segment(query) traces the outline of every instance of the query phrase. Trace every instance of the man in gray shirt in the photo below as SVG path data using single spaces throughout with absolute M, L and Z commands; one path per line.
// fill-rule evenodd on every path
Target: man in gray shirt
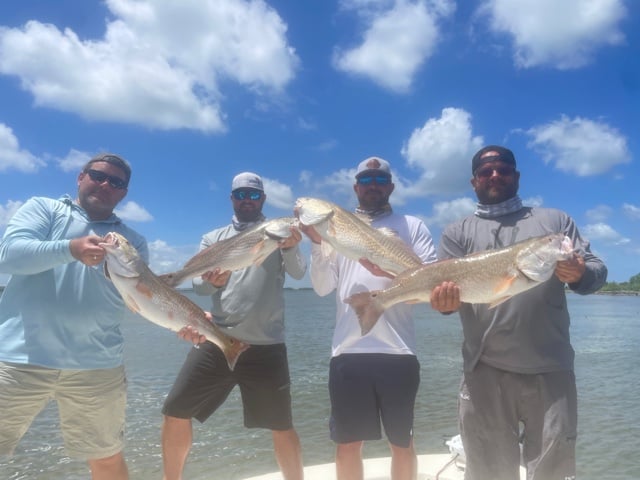
M 465 480 L 512 480 L 518 478 L 520 459 L 519 440 L 523 443 L 522 457 L 530 480 L 570 480 L 575 478 L 575 447 L 577 424 L 577 397 L 573 363 L 574 352 L 570 342 L 569 327 L 570 322 L 565 293 L 565 283 L 574 293 L 587 294 L 597 291 L 606 281 L 607 269 L 601 260 L 591 253 L 588 242 L 582 239 L 574 222 L 566 213 L 553 209 L 524 207 L 517 193 L 520 176 L 513 153 L 507 148 L 491 144 L 477 152 L 472 161 L 472 183 L 479 202 L 475 214 L 446 227 L 442 235 L 438 253 L 438 259 L 454 258 L 477 252 L 505 247 L 528 238 L 562 232 L 573 241 L 575 252 L 572 259 L 558 263 L 554 278 L 491 309 L 487 305 L 460 303 L 458 286 L 448 281 L 432 291 L 432 307 L 444 313 L 459 310 L 464 337 L 462 350 L 464 369 L 459 398 L 459 420 L 466 460 Z
M 293 227 L 291 237 L 281 242 L 278 249 L 260 265 L 233 272 L 215 270 L 193 280 L 194 290 L 198 295 L 211 295 L 213 321 L 231 336 L 252 345 L 241 354 L 233 371 L 229 370 L 221 351 L 210 342 L 203 342 L 191 350 L 165 402 L 163 409 L 162 449 L 165 480 L 180 480 L 192 442 L 192 417 L 203 422 L 221 406 L 235 385 L 239 385 L 242 398 L 245 427 L 250 428 L 263 428 L 271 430 L 276 458 L 285 480 L 301 480 L 303 474 L 300 442 L 292 423 L 290 381 L 284 331 L 284 288 L 285 272 L 298 280 L 306 273 L 306 264 L 297 247 L 302 235 Z M 216 242 L 233 236 L 264 221 L 262 208 L 266 199 L 261 178 L 254 173 L 244 172 L 233 178 L 231 200 L 235 214 L 231 224 L 208 233 L 202 238 L 201 250 Z M 195 341 L 199 332 L 181 332 L 181 336 Z

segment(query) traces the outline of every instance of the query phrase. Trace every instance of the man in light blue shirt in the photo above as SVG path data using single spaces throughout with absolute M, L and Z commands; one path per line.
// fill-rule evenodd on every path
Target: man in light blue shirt
M 113 213 L 113 209 L 127 194 L 131 171 L 127 162 L 114 154 L 102 154 L 90 159 L 77 178 L 77 197 L 64 196 L 57 200 L 43 197 L 30 198 L 10 220 L 0 245 L 0 272 L 11 274 L 0 302 L 0 454 L 11 454 L 37 414 L 52 400 L 57 401 L 63 435 L 67 454 L 88 460 L 93 479 L 127 480 L 128 473 L 122 452 L 126 397 L 126 381 L 123 363 L 123 337 L 118 327 L 126 310 L 119 293 L 104 274 L 102 266 L 105 252 L 99 245 L 107 231 L 115 231 L 125 236 L 148 261 L 147 240 L 127 226 Z

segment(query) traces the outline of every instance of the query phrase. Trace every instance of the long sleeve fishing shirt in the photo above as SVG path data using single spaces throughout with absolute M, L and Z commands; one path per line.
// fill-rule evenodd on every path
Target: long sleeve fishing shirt
M 548 281 L 516 296 L 492 309 L 485 304 L 463 304 L 459 310 L 464 336 L 462 351 L 465 371 L 472 371 L 479 361 L 500 369 L 517 373 L 534 374 L 573 369 L 574 351 L 571 345 L 569 329 L 570 321 L 564 284 L 554 275 Z M 578 283 L 568 285 L 571 290 L 579 294 L 589 294 L 603 286 L 606 280 L 607 269 L 603 262 L 590 251 L 589 242 L 581 237 L 573 220 L 564 212 L 554 209 L 524 207 L 518 211 L 495 218 L 483 218 L 473 215 L 448 226 L 443 232 L 438 252 L 439 259 L 462 257 L 467 254 L 506 247 L 520 241 L 553 233 L 563 233 L 572 239 L 575 250 L 585 258 L 586 269 L 582 278 Z
M 59 369 L 99 369 L 116 367 L 123 364 L 123 338 L 119 326 L 125 312 L 125 306 L 118 292 L 104 274 L 102 265 L 88 266 L 75 259 L 70 252 L 70 240 L 92 234 L 103 236 L 110 231 L 121 233 L 137 248 L 144 260 L 148 261 L 147 243 L 143 237 L 128 227 L 115 215 L 103 221 L 91 221 L 83 209 L 66 195 L 58 200 L 35 196 L 24 203 L 9 222 L 0 246 L 0 272 L 11 274 L 0 300 L 0 361 L 21 364 L 30 364 Z
M 296 279 L 301 279 L 306 271 L 306 263 L 297 246 L 288 249 L 277 249 L 260 265 L 232 272 L 226 285 L 222 288 L 217 288 L 199 277 L 193 278 L 194 291 L 200 295 L 210 295 L 212 300 L 211 312 L 214 322 L 228 334 L 247 343 L 255 345 L 265 345 L 285 343 L 285 312 L 284 291 L 285 273 Z M 201 240 L 200 251 L 217 242 L 241 233 L 231 225 L 206 233 Z

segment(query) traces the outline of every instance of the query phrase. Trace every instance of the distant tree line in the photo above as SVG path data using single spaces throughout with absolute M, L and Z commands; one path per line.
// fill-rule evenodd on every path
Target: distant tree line
M 611 293 L 640 292 L 640 273 L 630 278 L 628 282 L 608 282 L 604 285 L 600 291 L 604 293 Z

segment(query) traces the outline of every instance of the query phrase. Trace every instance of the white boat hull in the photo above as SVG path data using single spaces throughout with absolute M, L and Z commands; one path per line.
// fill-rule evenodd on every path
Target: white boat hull
M 464 480 L 463 462 L 458 462 L 455 455 L 446 454 L 432 454 L 418 455 L 418 480 Z M 390 457 L 364 459 L 364 480 L 390 480 Z M 336 480 L 335 463 L 328 463 L 304 468 L 304 480 Z M 282 474 L 278 472 L 248 478 L 244 480 L 283 480 Z M 521 467 L 521 479 L 526 479 L 525 471 Z

